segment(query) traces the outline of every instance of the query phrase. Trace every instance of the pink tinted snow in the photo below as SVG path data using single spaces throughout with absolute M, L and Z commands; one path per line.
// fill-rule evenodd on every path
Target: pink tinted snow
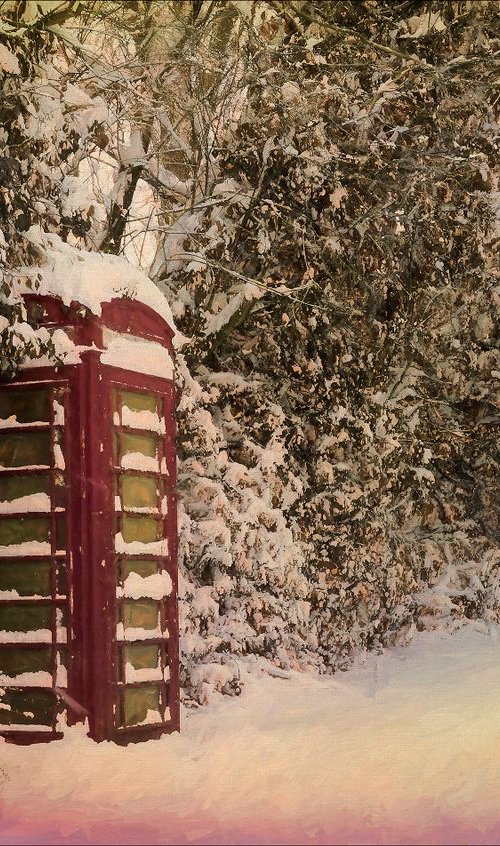
M 491 627 L 490 634 L 467 628 L 450 637 L 432 633 L 420 634 L 408 648 L 397 648 L 381 656 L 371 656 L 351 670 L 329 678 L 293 673 L 287 679 L 266 676 L 259 661 L 240 662 L 245 685 L 240 698 L 218 697 L 212 705 L 184 715 L 181 734 L 127 747 L 91 743 L 80 728 L 71 729 L 63 740 L 47 746 L 1 747 L 1 842 L 7 844 L 217 844 L 497 844 L 500 837 L 500 767 L 498 763 L 500 720 L 498 705 L 500 629 Z

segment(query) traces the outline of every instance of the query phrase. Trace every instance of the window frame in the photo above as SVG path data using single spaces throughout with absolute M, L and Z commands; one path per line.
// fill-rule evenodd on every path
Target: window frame
M 58 727 L 59 716 L 65 709 L 56 693 L 56 688 L 67 689 L 69 675 L 71 618 L 70 599 L 71 581 L 69 563 L 70 559 L 69 492 L 67 457 L 69 453 L 68 401 L 69 381 L 63 377 L 35 379 L 28 377 L 2 386 L 2 398 L 14 393 L 46 390 L 48 394 L 48 420 L 2 426 L 0 430 L 0 438 L 18 433 L 49 432 L 50 461 L 48 465 L 20 465 L 0 469 L 0 478 L 11 478 L 15 476 L 44 475 L 49 478 L 49 509 L 33 511 L 8 510 L 0 513 L 0 524 L 7 519 L 34 518 L 49 519 L 49 538 L 50 550 L 39 554 L 32 552 L 0 555 L 0 566 L 44 563 L 49 562 L 50 593 L 46 596 L 35 594 L 0 599 L 0 607 L 50 606 L 50 641 L 22 640 L 1 640 L 0 649 L 24 651 L 43 648 L 50 649 L 50 685 L 22 684 L 2 680 L 0 688 L 24 692 L 28 697 L 30 692 L 50 692 L 53 698 L 51 721 L 44 729 L 29 730 L 24 723 L 0 724 L 0 735 L 24 743 L 54 739 L 63 736 Z M 63 550 L 58 548 L 58 526 L 63 519 L 65 523 L 65 542 Z M 58 593 L 62 563 L 65 569 L 66 594 Z M 60 484 L 56 485 L 56 477 L 63 480 L 65 495 L 64 508 L 60 504 Z M 58 626 L 58 610 L 64 613 L 66 626 Z M 63 420 L 56 414 L 56 402 L 63 410 Z M 62 665 L 65 669 L 65 678 L 57 670 Z M 15 636 L 16 632 L 7 630 L 5 634 Z M 63 459 L 62 466 L 59 450 Z
M 108 367 L 109 376 L 107 380 L 112 411 L 112 449 L 113 497 L 115 508 L 115 533 L 120 531 L 120 514 L 141 515 L 130 506 L 122 507 L 117 512 L 114 497 L 122 490 L 120 481 L 124 476 L 139 475 L 157 480 L 157 513 L 144 515 L 158 520 L 162 525 L 162 536 L 168 543 L 168 551 L 164 554 L 114 552 L 115 587 L 120 583 L 122 562 L 126 560 L 157 561 L 156 572 L 167 572 L 172 581 L 172 593 L 158 602 L 161 635 L 135 640 L 115 640 L 113 683 L 113 719 L 115 739 L 146 736 L 179 729 L 179 723 L 177 580 L 177 532 L 176 511 L 177 507 L 174 403 L 175 399 L 174 383 L 167 380 L 126 371 L 126 379 L 117 368 Z M 158 471 L 122 467 L 120 454 L 115 445 L 115 432 L 143 435 L 151 434 L 157 438 L 158 458 Z M 156 412 L 160 421 L 164 421 L 165 433 L 123 424 L 120 397 L 122 391 L 156 396 Z M 163 680 L 125 681 L 125 646 L 137 643 L 158 646 Z M 154 723 L 126 725 L 124 695 L 127 689 L 152 688 L 158 688 L 161 720 Z M 115 588 L 115 619 L 123 625 L 123 605 L 131 599 L 125 596 L 117 597 Z M 165 514 L 162 510 L 163 499 L 166 503 Z

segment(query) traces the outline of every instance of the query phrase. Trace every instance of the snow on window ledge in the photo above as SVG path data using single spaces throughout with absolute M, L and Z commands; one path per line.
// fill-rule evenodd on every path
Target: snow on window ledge
M 122 456 L 121 463 L 121 469 L 134 470 L 159 473 L 160 469 L 159 463 L 157 457 L 147 456 L 139 452 L 133 452 Z
M 40 492 L 21 497 L 11 500 L 0 500 L 0 514 L 19 513 L 23 512 L 28 513 L 37 513 L 35 512 L 49 513 L 51 509 L 50 497 L 44 493 Z
M 12 677 L 0 674 L 0 685 L 8 686 L 27 686 L 46 687 L 51 688 L 53 684 L 51 672 L 39 671 L 37 672 L 25 672 Z
M 116 637 L 117 641 L 124 642 L 143 641 L 161 638 L 166 639 L 168 636 L 168 631 L 161 631 L 159 627 L 152 629 L 147 629 L 140 627 L 124 627 L 123 623 L 119 622 L 116 628 Z
M 147 598 L 159 600 L 163 599 L 171 594 L 173 585 L 170 576 L 166 571 L 143 577 L 138 574 L 133 572 L 128 575 L 124 582 L 123 588 L 117 588 L 117 597 L 134 599 Z
M 10 723 L 10 724 L 1 726 L 1 731 L 6 732 L 13 732 L 11 731 L 20 732 L 38 732 L 51 733 L 53 730 L 51 726 L 44 724 L 20 724 Z
M 52 632 L 47 629 L 37 629 L 39 630 L 25 631 L 16 631 L 0 630 L 0 644 L 13 643 L 52 643 Z M 59 642 L 66 642 L 66 635 L 63 639 L 62 635 Z
M 118 553 L 134 555 L 142 555 L 140 554 L 159 556 L 164 556 L 168 555 L 168 541 L 165 539 L 148 543 L 144 543 L 137 541 L 127 543 L 120 532 L 115 535 L 115 551 Z M 1 547 L 0 552 L 1 555 Z
M 47 556 L 51 554 L 51 548 L 50 543 L 35 541 L 28 541 L 20 544 L 13 544 L 6 546 L 0 546 L 0 557 L 16 557 L 38 555 L 42 555 Z
M 125 668 L 125 683 L 144 682 L 163 680 L 163 674 L 160 666 L 152 668 L 143 668 L 137 669 L 129 662 L 127 662 Z

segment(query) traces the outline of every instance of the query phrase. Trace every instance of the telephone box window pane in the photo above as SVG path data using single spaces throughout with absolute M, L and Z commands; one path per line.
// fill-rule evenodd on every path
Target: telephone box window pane
M 158 688 L 154 687 L 143 687 L 139 688 L 130 688 L 125 690 L 123 694 L 124 718 L 125 725 L 135 725 L 150 722 L 149 717 L 153 714 L 156 718 L 151 722 L 160 722 L 161 718 L 159 712 L 160 705 Z
M 148 630 L 156 630 L 158 626 L 159 612 L 158 603 L 152 600 L 140 600 L 136 601 L 130 600 L 123 603 L 123 622 L 125 629 L 130 628 L 140 628 Z
M 21 596 L 37 596 L 46 597 L 51 595 L 51 582 L 50 577 L 51 569 L 51 565 L 49 561 L 34 562 L 27 562 L 22 560 L 13 562 L 0 562 L 0 591 L 15 591 Z
M 137 392 L 122 390 L 121 393 L 121 400 L 122 406 L 125 406 L 134 411 L 148 411 L 154 413 L 157 411 L 157 399 L 155 395 L 153 395 Z
M 121 582 L 122 584 L 130 573 L 136 573 L 142 577 L 146 577 L 154 574 L 158 572 L 158 565 L 157 561 L 153 559 L 149 560 L 133 559 L 122 559 L 120 563 L 121 577 Z
M 48 604 L 36 604 L 19 604 L 0 605 L 0 630 L 11 632 L 33 632 L 40 629 L 50 630 L 52 622 L 52 607 Z
M 54 475 L 54 504 L 55 508 L 60 508 L 64 509 L 66 506 L 66 485 L 65 481 L 64 474 L 60 472 L 56 472 Z
M 54 696 L 51 692 L 25 689 L 21 690 L 17 689 L 7 688 L 0 697 L 0 703 L 10 707 L 10 710 L 6 708 L 0 708 L 0 725 L 52 725 L 56 707 L 56 701 Z
M 14 518 L 4 518 L 0 519 L 0 546 L 8 546 L 32 542 L 43 543 L 48 543 L 50 538 L 50 517 L 19 516 Z
M 68 684 L 67 673 L 67 650 L 63 647 L 59 647 L 57 655 L 57 664 L 56 681 L 56 685 L 63 688 L 66 688 Z
M 158 438 L 155 434 L 148 435 L 144 434 L 134 434 L 123 432 L 116 432 L 115 437 L 116 447 L 121 457 L 134 453 L 139 453 L 145 456 L 153 458 L 157 456 L 158 451 L 157 447 L 158 443 Z
M 66 627 L 67 623 L 67 610 L 65 606 L 58 606 L 56 610 L 56 618 L 58 627 Z
M 154 645 L 145 645 L 141 643 L 135 643 L 124 646 L 126 663 L 131 664 L 134 669 L 156 669 L 159 665 L 160 654 L 158 646 Z
M 34 390 L 21 390 L 3 391 L 0 395 L 0 419 L 7 420 L 11 417 L 16 418 L 12 423 L 30 424 L 40 422 L 49 422 L 50 418 L 49 397 L 49 393 L 47 389 L 38 389 Z
M 65 419 L 65 411 L 64 406 L 65 396 L 68 391 L 68 387 L 61 387 L 57 388 L 54 388 L 53 399 L 53 403 L 54 425 L 64 425 Z
M 121 477 L 121 494 L 122 504 L 124 508 L 137 507 L 143 507 L 156 508 L 158 504 L 158 494 L 157 481 L 152 477 L 128 474 Z
M 57 563 L 56 582 L 56 588 L 58 596 L 65 596 L 67 593 L 67 577 L 66 562 L 59 559 Z
M 7 676 L 14 677 L 24 673 L 35 673 L 42 672 L 51 673 L 52 669 L 51 656 L 51 647 L 21 647 L 9 648 L 2 646 L 0 649 L 0 673 Z
M 0 467 L 6 468 L 28 466 L 51 466 L 51 454 L 50 431 L 41 431 L 19 432 L 0 435 Z
M 163 535 L 163 529 L 162 522 L 151 517 L 126 514 L 122 514 L 121 519 L 121 531 L 123 538 L 126 543 L 140 542 L 145 544 L 154 542 L 162 539 Z
M 59 470 L 65 470 L 64 447 L 64 431 L 58 427 L 53 430 L 53 438 L 54 442 L 53 444 L 54 466 Z
M 64 515 L 58 514 L 56 521 L 56 551 L 66 551 L 66 521 Z
M 41 493 L 50 496 L 50 479 L 48 474 L 26 474 L 24 475 L 17 475 L 0 478 L 0 501 L 6 501 L 11 502 L 16 499 Z

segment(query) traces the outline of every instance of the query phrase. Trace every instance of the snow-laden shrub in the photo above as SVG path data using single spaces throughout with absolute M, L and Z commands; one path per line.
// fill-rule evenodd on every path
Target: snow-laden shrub
M 471 500 L 447 480 L 449 449 L 430 451 L 422 437 L 423 410 L 396 398 L 406 399 L 422 374 L 404 368 L 389 385 L 385 400 L 381 393 L 364 404 L 364 412 L 339 404 L 322 418 L 315 434 L 277 404 L 278 392 L 261 374 L 250 378 L 230 372 L 213 372 L 202 366 L 194 378 L 179 355 L 179 392 L 180 586 L 182 679 L 187 701 L 210 702 L 215 690 L 230 695 L 240 691 L 239 655 L 259 655 L 281 668 L 315 669 L 324 672 L 346 667 L 359 651 L 407 642 L 418 628 L 455 628 L 468 620 L 497 621 L 500 607 L 500 557 L 493 539 L 482 532 L 477 513 L 470 519 Z
M 281 48 L 261 52 L 248 72 L 236 132 L 230 122 L 221 123 L 208 192 L 213 200 L 199 209 L 163 279 L 175 304 L 181 330 L 194 339 L 187 353 L 194 377 L 210 390 L 220 371 L 231 373 L 234 386 L 202 404 L 229 458 L 251 469 L 252 443 L 267 451 L 276 429 L 281 445 L 280 481 L 290 474 L 300 482 L 300 494 L 287 509 L 278 504 L 303 555 L 309 637 L 321 667 L 332 669 L 348 662 L 356 651 L 408 638 L 416 628 L 498 617 L 499 457 L 497 441 L 500 392 L 499 289 L 494 256 L 498 241 L 498 106 L 488 94 L 498 42 L 494 3 L 448 4 L 435 28 L 424 13 L 407 18 L 407 4 L 387 4 L 368 13 L 366 4 L 311 4 L 288 19 L 261 17 L 260 34 Z M 280 409 L 274 425 L 266 429 L 262 419 L 270 407 Z M 231 426 L 240 427 L 237 453 L 227 445 Z M 253 384 L 252 390 L 235 391 L 236 380 Z
M 316 643 L 310 621 L 309 583 L 306 577 L 306 548 L 298 538 L 292 511 L 303 491 L 300 479 L 292 472 L 284 444 L 284 414 L 276 404 L 267 401 L 254 409 L 259 421 L 252 439 L 230 400 L 247 394 L 249 402 L 260 402 L 259 385 L 227 373 L 212 374 L 204 368 L 195 380 L 189 373 L 182 356 L 179 356 L 179 449 L 180 524 L 179 528 L 181 651 L 183 658 L 183 684 L 189 695 L 205 702 L 209 684 L 226 693 L 239 689 L 239 671 L 235 656 L 250 654 L 265 656 L 282 668 L 317 665 Z M 213 674 L 214 663 L 226 668 Z

